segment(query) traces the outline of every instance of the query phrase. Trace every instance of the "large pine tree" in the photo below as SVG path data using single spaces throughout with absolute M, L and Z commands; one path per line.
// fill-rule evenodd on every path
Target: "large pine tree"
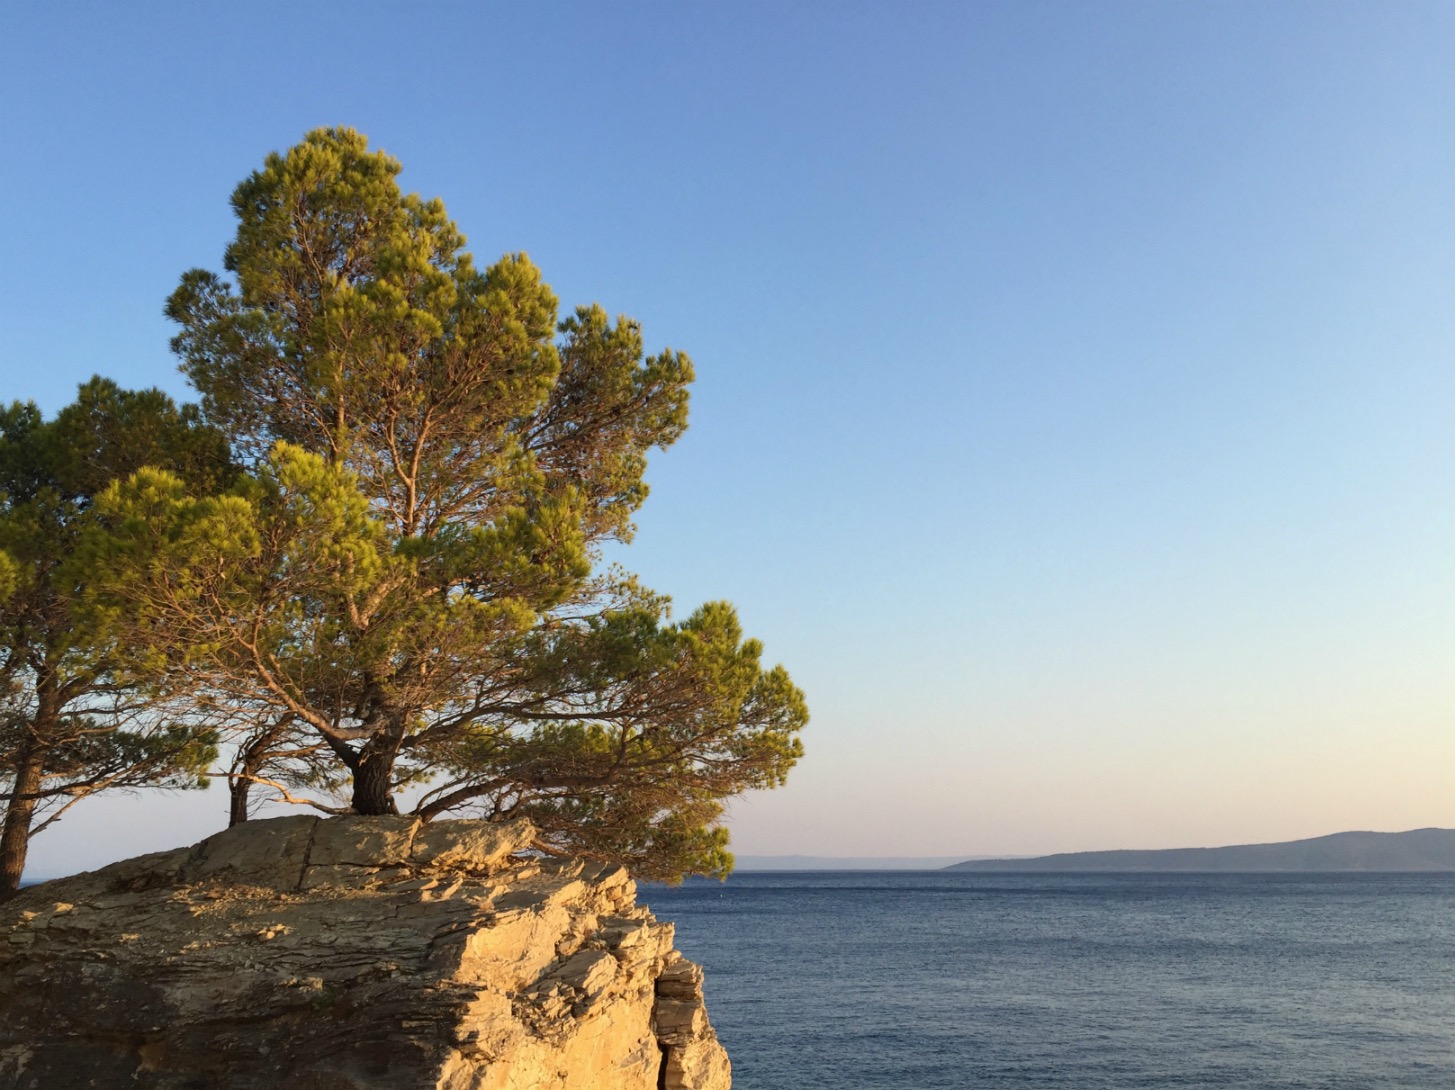
M 203 410 L 253 471 L 240 488 L 200 500 L 175 475 L 145 470 L 105 496 L 111 532 L 95 541 L 96 562 L 111 572 L 111 623 L 133 625 L 134 644 L 188 690 L 207 689 L 216 705 L 244 710 L 326 779 L 329 765 L 347 771 L 353 813 L 394 813 L 403 786 L 425 818 L 458 808 L 491 817 L 529 816 L 541 831 L 541 848 L 627 861 L 645 876 L 722 873 L 732 864 L 718 820 L 725 796 L 780 784 L 802 751 L 796 735 L 808 717 L 802 695 L 781 667 L 765 668 L 728 603 L 711 603 L 674 623 L 665 600 L 599 563 L 604 543 L 629 540 L 649 450 L 672 444 L 685 429 L 692 364 L 678 351 L 646 355 L 637 323 L 584 306 L 560 321 L 555 297 L 522 253 L 478 270 L 440 202 L 400 193 L 397 163 L 350 129 L 326 129 L 267 162 L 234 192 L 238 231 L 225 256 L 226 277 L 194 269 L 167 304 L 183 369 L 202 396 Z

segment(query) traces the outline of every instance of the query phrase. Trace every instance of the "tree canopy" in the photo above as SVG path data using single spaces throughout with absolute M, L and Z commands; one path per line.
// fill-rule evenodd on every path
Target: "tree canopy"
M 233 193 L 238 233 L 223 257 L 226 275 L 189 271 L 166 306 L 180 330 L 173 343 L 210 423 L 226 435 L 248 472 L 231 488 L 200 492 L 173 468 L 151 466 L 109 486 L 97 501 L 105 520 L 83 550 L 107 588 L 94 616 L 107 631 L 125 630 L 135 676 L 162 677 L 239 723 L 259 761 L 239 778 L 261 780 L 269 759 L 287 773 L 273 785 L 350 783 L 347 809 L 363 815 L 396 812 L 403 789 L 424 818 L 459 809 L 491 817 L 529 816 L 541 831 L 541 848 L 627 861 L 646 877 L 725 872 L 732 865 L 719 819 L 726 796 L 780 784 L 800 755 L 805 700 L 781 666 L 765 667 L 727 602 L 710 603 L 675 621 L 667 600 L 600 562 L 605 543 L 630 540 L 633 515 L 646 497 L 646 454 L 674 443 L 686 427 L 691 361 L 678 351 L 647 354 L 639 324 L 586 305 L 560 319 L 557 300 L 524 253 L 478 270 L 441 203 L 400 192 L 397 163 L 350 129 L 322 129 L 266 163 Z

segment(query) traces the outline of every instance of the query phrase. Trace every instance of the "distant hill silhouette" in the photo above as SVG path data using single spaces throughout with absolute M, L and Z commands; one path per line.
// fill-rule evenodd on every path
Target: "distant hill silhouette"
M 973 860 L 954 864 L 945 869 L 996 872 L 1383 872 L 1455 871 L 1455 830 L 1428 828 L 1396 833 L 1348 832 L 1289 842 L 1218 847 L 1153 850 L 1123 850 L 1067 853 L 1031 858 Z
M 819 871 L 906 870 L 938 871 L 957 861 L 964 860 L 963 856 L 945 855 L 929 857 L 869 857 L 786 855 L 739 855 L 735 853 L 734 873 L 769 871 Z

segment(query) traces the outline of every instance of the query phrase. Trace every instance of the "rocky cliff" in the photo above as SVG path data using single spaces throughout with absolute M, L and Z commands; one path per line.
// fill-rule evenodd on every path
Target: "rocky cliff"
M 673 950 L 673 930 L 635 903 L 635 886 L 622 868 L 573 860 L 526 859 L 514 854 L 530 840 L 529 826 L 387 818 L 295 816 L 244 824 L 186 849 L 146 856 L 26 890 L 0 908 L 0 1089 L 99 1087 L 153 1090 L 576 1090 L 728 1090 L 729 1064 L 702 1007 L 701 970 Z

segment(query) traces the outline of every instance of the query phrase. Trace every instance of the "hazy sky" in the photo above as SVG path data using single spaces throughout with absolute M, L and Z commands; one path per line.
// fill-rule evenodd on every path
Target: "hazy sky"
M 1347 829 L 1455 825 L 1455 5 L 1414 3 L 350 4 L 16 3 L 0 11 L 0 395 L 58 409 L 92 372 L 188 396 L 168 351 L 162 302 L 187 267 L 220 268 L 235 183 L 313 126 L 351 124 L 404 162 L 404 186 L 443 199 L 481 260 L 525 249 L 568 305 L 592 301 L 643 320 L 650 344 L 688 350 L 699 368 L 688 435 L 654 462 L 638 540 L 621 558 L 685 609 L 725 597 L 810 695 L 808 754 L 787 788 L 734 806 L 734 844 L 742 853 L 968 855 L 1289 839 Z M 33 844 L 34 875 L 195 840 L 225 823 L 221 789 L 192 797 L 88 802 Z

